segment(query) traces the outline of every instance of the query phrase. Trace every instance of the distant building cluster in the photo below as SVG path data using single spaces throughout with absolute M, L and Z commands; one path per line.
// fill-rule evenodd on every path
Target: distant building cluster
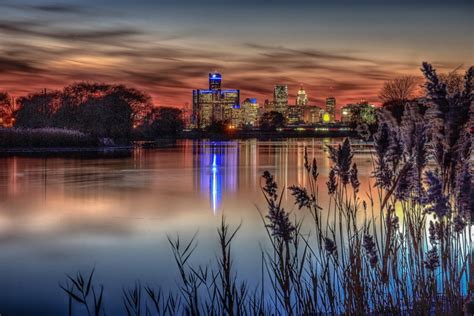
M 197 128 L 205 128 L 217 121 L 223 121 L 231 128 L 257 127 L 261 116 L 266 112 L 274 111 L 280 113 L 285 117 L 287 124 L 296 126 L 300 125 L 333 124 L 338 122 L 336 119 L 336 98 L 332 96 L 326 98 L 325 106 L 319 106 L 309 103 L 309 98 L 303 86 L 300 86 L 296 94 L 296 99 L 294 104 L 289 104 L 289 91 L 287 85 L 274 85 L 273 100 L 265 100 L 262 106 L 258 103 L 256 98 L 248 98 L 240 102 L 240 90 L 236 89 L 222 89 L 222 74 L 215 72 L 209 74 L 209 89 L 193 89 L 193 97 L 192 112 L 189 122 L 189 126 Z M 340 119 L 340 123 L 350 123 L 354 112 L 358 110 L 361 105 L 369 105 L 365 100 L 355 104 L 349 104 L 341 108 Z

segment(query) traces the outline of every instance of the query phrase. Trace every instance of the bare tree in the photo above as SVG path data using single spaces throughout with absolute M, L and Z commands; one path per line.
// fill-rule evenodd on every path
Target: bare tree
M 384 103 L 388 103 L 402 101 L 406 101 L 412 99 L 415 95 L 416 87 L 417 89 L 418 78 L 414 76 L 402 76 L 389 81 L 385 82 L 381 90 L 379 97 Z

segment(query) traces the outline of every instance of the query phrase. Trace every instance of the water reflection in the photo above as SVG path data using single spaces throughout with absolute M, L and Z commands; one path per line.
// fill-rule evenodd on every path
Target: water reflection
M 222 208 L 223 191 L 230 193 L 236 192 L 238 186 L 239 176 L 238 172 L 240 148 L 238 142 L 200 142 L 195 144 L 194 152 L 195 162 L 195 182 L 199 183 L 198 191 L 209 198 L 209 202 L 210 208 L 215 216 Z
M 177 147 L 151 150 L 135 150 L 132 155 L 118 159 L 68 159 L 52 158 L 44 159 L 17 157 L 0 159 L 0 284 L 10 291 L 0 291 L 0 314 L 26 314 L 65 315 L 64 304 L 57 283 L 64 278 L 64 273 L 90 269 L 92 265 L 97 265 L 97 278 L 109 288 L 108 300 L 120 299 L 122 286 L 132 284 L 136 279 L 156 281 L 163 286 L 175 286 L 174 264 L 166 240 L 166 235 L 178 233 L 186 238 L 199 230 L 199 256 L 195 259 L 204 264 L 215 255 L 216 248 L 215 229 L 223 213 L 231 224 L 244 223 L 234 248 L 241 278 L 253 279 L 256 263 L 245 258 L 259 258 L 261 246 L 267 239 L 255 206 L 265 205 L 260 189 L 260 176 L 265 169 L 273 173 L 281 189 L 293 184 L 305 184 L 307 180 L 303 165 L 304 146 L 308 146 L 309 159 L 316 157 L 320 171 L 320 185 L 323 192 L 330 164 L 321 140 L 299 139 L 277 142 L 259 142 L 255 140 L 226 142 L 192 141 L 178 142 Z M 367 190 L 371 164 L 367 156 L 355 156 L 362 181 L 361 191 Z M 291 195 L 285 193 L 284 201 L 291 210 Z M 23 304 L 24 297 L 31 298 L 28 305 Z M 328 198 L 321 194 L 321 204 Z M 118 303 L 116 309 L 122 311 Z

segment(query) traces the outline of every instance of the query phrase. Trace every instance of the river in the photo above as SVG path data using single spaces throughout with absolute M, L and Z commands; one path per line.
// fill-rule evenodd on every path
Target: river
M 324 206 L 328 199 L 326 183 L 331 163 L 324 149 L 325 144 L 337 144 L 341 139 L 291 139 L 282 141 L 261 141 L 253 140 L 220 142 L 183 140 L 171 148 L 133 150 L 129 156 L 117 158 L 44 158 L 10 157 L 0 159 L 0 315 L 67 315 L 67 300 L 58 284 L 65 281 L 66 273 L 74 274 L 79 270 L 87 272 L 96 267 L 96 282 L 105 285 L 105 302 L 109 316 L 122 312 L 121 288 L 131 286 L 139 279 L 141 283 L 160 286 L 166 289 L 175 288 L 179 277 L 166 236 L 188 239 L 197 232 L 198 246 L 192 259 L 193 263 L 206 264 L 212 261 L 218 252 L 217 229 L 223 214 L 232 226 L 242 225 L 232 249 L 239 279 L 259 280 L 261 249 L 268 245 L 265 231 L 257 207 L 265 213 L 265 206 L 260 187 L 262 173 L 267 170 L 274 174 L 281 188 L 296 184 L 306 184 L 306 176 L 303 165 L 304 147 L 308 148 L 309 158 L 316 157 L 319 169 L 320 203 Z M 353 161 L 357 163 L 362 184 L 361 191 L 367 191 L 372 165 L 370 154 L 356 154 Z M 292 204 L 291 194 L 287 190 L 282 201 L 288 209 L 299 212 Z

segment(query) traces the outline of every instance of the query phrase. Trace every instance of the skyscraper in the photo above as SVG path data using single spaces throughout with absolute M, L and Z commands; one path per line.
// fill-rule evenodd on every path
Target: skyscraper
M 209 73 L 209 89 L 202 89 L 193 90 L 193 126 L 200 128 L 204 128 L 210 125 L 214 121 L 231 121 L 233 116 L 233 108 L 240 108 L 240 91 L 235 89 L 227 90 L 222 90 L 221 87 L 222 77 L 220 73 L 215 72 L 213 73 Z
M 306 106 L 308 103 L 308 98 L 306 93 L 303 87 L 304 86 L 300 86 L 300 88 L 297 93 L 296 101 L 296 105 L 299 106 Z
M 329 116 L 323 116 L 324 120 L 324 122 L 329 123 L 333 123 L 335 122 L 336 110 L 335 111 L 336 105 L 336 101 L 335 97 L 328 97 L 326 100 L 326 114 Z
M 285 85 L 275 85 L 273 98 L 274 110 L 281 113 L 282 113 L 284 116 L 288 105 L 288 87 Z
M 320 118 L 321 108 L 317 106 L 313 105 L 308 105 L 304 107 L 303 108 L 303 120 L 305 124 L 315 124 L 320 122 Z
M 253 98 L 248 98 L 243 101 L 243 102 L 241 106 L 242 114 L 242 121 L 243 125 L 250 126 L 255 126 L 257 125 L 258 117 L 259 104 L 257 103 L 257 99 Z

